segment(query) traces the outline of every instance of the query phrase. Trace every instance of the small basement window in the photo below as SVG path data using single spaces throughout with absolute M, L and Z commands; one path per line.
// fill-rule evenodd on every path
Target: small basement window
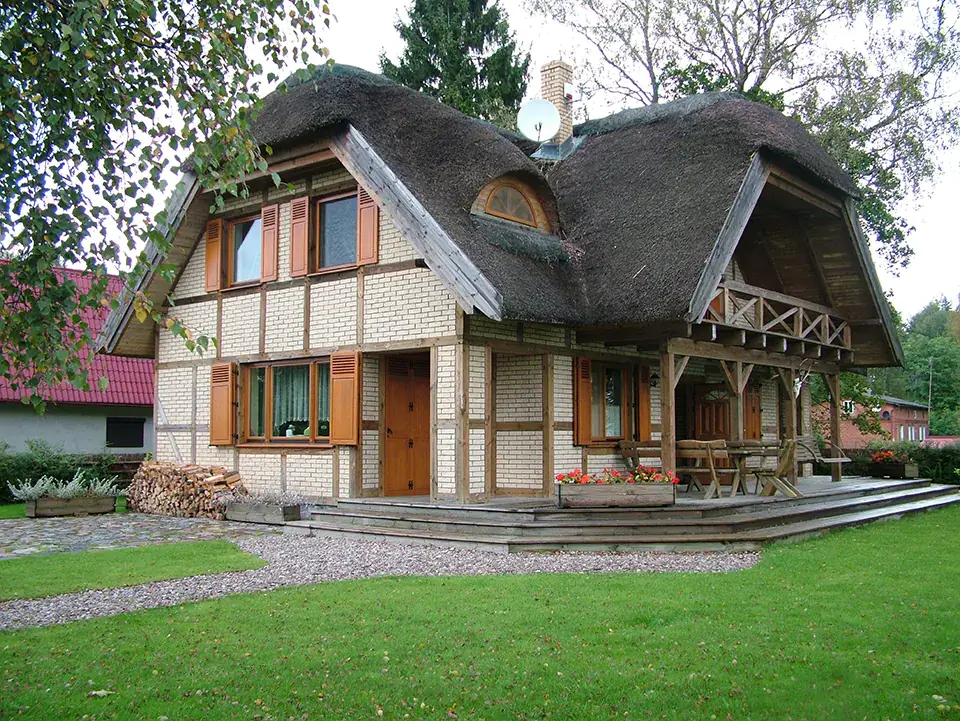
M 108 447 L 131 448 L 142 448 L 144 444 L 144 434 L 145 418 L 117 417 L 107 417 L 106 422 L 106 443 Z
M 520 223 L 533 227 L 537 227 L 536 218 L 530 200 L 515 186 L 505 184 L 497 187 L 493 190 L 487 200 L 485 207 L 485 212 L 490 215 Z

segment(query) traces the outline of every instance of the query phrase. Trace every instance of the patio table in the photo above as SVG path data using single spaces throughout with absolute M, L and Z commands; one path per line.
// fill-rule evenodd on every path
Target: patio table
M 759 458 L 761 467 L 766 458 L 778 458 L 780 453 L 780 442 L 745 440 L 747 441 L 727 441 L 727 454 L 731 459 L 735 469 L 732 479 L 729 497 L 735 497 L 738 492 L 747 493 L 746 482 L 746 477 L 750 471 L 747 466 L 750 458 Z M 758 474 L 758 491 L 759 493 L 760 480 Z

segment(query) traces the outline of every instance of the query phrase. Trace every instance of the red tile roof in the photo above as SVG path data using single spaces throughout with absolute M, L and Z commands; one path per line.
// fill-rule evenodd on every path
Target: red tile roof
M 64 404 L 129 405 L 153 406 L 154 383 L 153 360 L 96 355 L 90 363 L 92 385 L 96 385 L 96 379 L 103 374 L 109 379 L 108 387 L 102 391 L 94 389 L 87 391 L 78 390 L 68 383 L 61 384 L 42 394 L 47 401 Z M 98 310 L 90 309 L 83 313 L 83 318 L 88 322 L 91 333 L 95 339 L 109 314 L 109 309 Z M 82 291 L 90 287 L 91 279 L 85 271 L 58 268 L 53 272 L 73 280 Z M 0 378 L 0 401 L 19 401 L 24 394 L 22 390 L 14 391 L 5 379 Z M 119 277 L 111 276 L 107 287 L 111 293 L 119 293 L 123 287 Z

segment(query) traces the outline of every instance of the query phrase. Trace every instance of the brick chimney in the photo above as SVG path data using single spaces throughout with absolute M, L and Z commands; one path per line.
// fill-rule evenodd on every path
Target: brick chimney
M 541 69 L 541 97 L 552 103 L 559 111 L 561 122 L 559 133 L 551 140 L 555 143 L 561 143 L 572 135 L 573 125 L 572 93 L 573 73 L 573 67 L 560 59 L 548 62 Z

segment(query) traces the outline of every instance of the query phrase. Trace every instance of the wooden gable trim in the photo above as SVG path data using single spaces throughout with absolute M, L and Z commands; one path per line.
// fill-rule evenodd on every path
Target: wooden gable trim
M 148 242 L 144 249 L 149 269 L 131 286 L 125 286 L 121 294 L 118 307 L 111 312 L 106 321 L 97 342 L 98 350 L 111 354 L 116 348 L 133 316 L 133 300 L 138 292 L 145 292 L 155 303 L 157 299 L 150 291 L 160 265 L 177 251 L 176 236 L 186 216 L 190 210 L 200 190 L 199 180 L 191 170 L 182 175 L 166 207 L 166 222 L 159 224 L 157 229 L 171 245 L 171 252 L 164 257 L 153 243 Z M 179 278 L 205 231 L 201 233 L 191 240 L 190 248 L 179 248 L 182 261 L 172 282 L 163 293 L 163 299 Z M 152 358 L 155 354 L 155 347 L 134 357 Z
M 363 186 L 395 224 L 406 239 L 425 260 L 429 268 L 435 273 L 463 310 L 468 313 L 478 310 L 493 320 L 502 320 L 502 296 L 427 211 L 420 202 L 379 156 L 357 129 L 350 125 L 345 132 L 331 138 L 330 147 L 343 165 Z
M 863 233 L 855 201 L 848 197 L 845 201 L 843 207 L 843 218 L 852 239 L 855 253 L 877 309 L 891 352 L 893 360 L 901 367 L 904 363 L 904 355 L 895 329 L 895 325 L 878 276 L 870 255 L 869 244 Z
M 684 319 L 687 323 L 699 323 L 704 316 L 723 273 L 730 261 L 756 205 L 762 191 L 770 175 L 771 167 L 759 154 L 755 153 L 725 220 L 714 246 L 702 272 Z

